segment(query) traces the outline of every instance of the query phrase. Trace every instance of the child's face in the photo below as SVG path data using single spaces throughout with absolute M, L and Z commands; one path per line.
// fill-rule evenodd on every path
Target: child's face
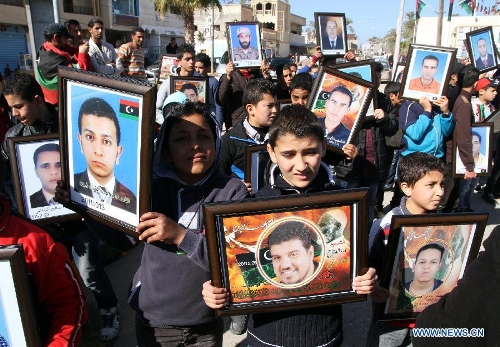
M 413 214 L 422 214 L 436 209 L 438 206 L 443 195 L 444 177 L 442 173 L 437 171 L 431 171 L 417 181 L 413 187 L 408 186 L 406 182 L 401 182 L 401 189 L 407 197 L 406 207 Z
M 303 89 L 296 89 L 298 88 L 291 90 L 291 101 L 293 105 L 298 104 L 304 106 L 306 106 L 310 92 L 310 91 Z
M 268 143 L 267 149 L 273 162 L 277 163 L 286 182 L 295 187 L 300 188 L 306 188 L 316 177 L 320 168 L 321 158 L 326 154 L 326 147 L 325 140 L 320 141 L 314 137 L 299 138 L 292 134 L 288 134 L 278 138 L 273 149 Z
M 494 100 L 497 94 L 497 92 L 496 88 L 493 87 L 489 87 L 480 91 L 480 97 L 483 101 L 490 102 Z
M 276 101 L 273 95 L 269 94 L 264 94 L 263 99 L 255 105 L 251 104 L 247 105 L 247 111 L 249 115 L 248 120 L 251 126 L 258 127 L 269 127 L 272 123 L 276 115 Z
M 183 117 L 179 123 L 172 125 L 171 131 L 168 140 L 168 158 L 171 159 L 174 166 L 176 175 L 183 181 L 189 184 L 193 184 L 199 181 L 204 177 L 215 161 L 215 141 L 214 136 L 207 121 L 199 114 L 194 114 Z
M 394 93 L 389 93 L 389 98 L 393 106 L 396 106 L 400 104 L 400 100 L 398 96 L 398 94 Z
M 44 102 L 42 98 L 37 95 L 33 100 L 29 101 L 23 99 L 19 96 L 15 94 L 11 94 L 9 95 L 5 95 L 5 99 L 12 110 L 12 115 L 18 119 L 22 124 L 29 126 L 33 125 L 37 121 L 40 110 Z

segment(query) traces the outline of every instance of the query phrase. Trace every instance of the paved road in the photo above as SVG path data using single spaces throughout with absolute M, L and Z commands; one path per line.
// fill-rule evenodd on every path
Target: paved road
M 134 328 L 134 312 L 126 303 L 127 290 L 133 275 L 139 264 L 143 246 L 139 246 L 121 258 L 107 266 L 106 269 L 117 294 L 119 300 L 121 316 L 121 330 L 118 336 L 114 341 L 107 343 L 99 342 L 99 328 L 100 320 L 93 295 L 87 290 L 87 299 L 89 311 L 90 323 L 84 330 L 81 346 L 86 347 L 136 347 Z M 345 337 L 343 347 L 356 347 L 365 346 L 366 340 L 366 334 L 370 321 L 371 314 L 370 301 L 344 305 L 343 325 Z M 500 224 L 500 207 L 494 208 L 486 203 L 475 193 L 472 198 L 472 206 L 476 212 L 490 212 L 485 238 L 489 235 L 494 226 Z M 224 347 L 245 347 L 243 342 L 245 335 L 239 336 L 233 335 L 228 329 L 228 324 L 226 319 L 226 330 L 224 334 Z M 386 193 L 385 199 L 386 205 L 390 199 L 391 195 Z

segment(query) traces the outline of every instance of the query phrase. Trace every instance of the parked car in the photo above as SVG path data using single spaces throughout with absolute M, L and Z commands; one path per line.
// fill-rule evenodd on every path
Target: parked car
M 150 65 L 145 68 L 145 72 L 147 77 L 151 82 L 155 82 L 157 78 L 157 76 L 159 72 L 159 68 L 161 60 L 161 58 L 157 60 L 152 64 Z
M 273 79 L 277 79 L 276 70 L 276 68 L 280 65 L 288 63 L 291 64 L 292 62 L 293 61 L 289 58 L 283 57 L 275 57 L 277 58 L 272 58 L 269 64 L 269 72 L 270 74 Z

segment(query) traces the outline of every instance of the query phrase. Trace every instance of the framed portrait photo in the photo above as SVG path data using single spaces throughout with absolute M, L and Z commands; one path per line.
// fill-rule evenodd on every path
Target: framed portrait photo
M 278 112 L 282 110 L 285 106 L 289 106 L 293 104 L 292 103 L 291 99 L 281 99 L 277 100 L 277 110 Z
M 383 272 L 379 275 L 381 286 L 388 289 L 390 296 L 387 302 L 376 304 L 375 315 L 375 320 L 413 319 L 428 306 L 435 303 L 444 295 L 448 293 L 457 285 L 457 281 L 462 277 L 467 266 L 477 256 L 482 239 L 487 220 L 488 214 L 471 213 L 469 214 L 444 214 L 401 216 L 394 216 L 392 220 Z
M 396 65 L 396 69 L 395 69 L 392 81 L 395 82 L 401 83 L 404 72 L 405 71 L 406 63 L 399 63 Z
M 481 73 L 492 70 L 497 68 L 500 63 L 496 46 L 493 34 L 493 31 L 491 26 L 471 31 L 466 33 L 466 46 L 468 51 L 471 64 L 478 69 Z
M 348 63 L 338 64 L 335 68 L 340 71 L 354 76 L 362 79 L 369 82 L 374 82 L 375 78 L 375 68 L 373 63 L 367 59 L 363 61 L 349 62 Z M 377 107 L 377 98 L 373 97 L 372 98 L 368 108 L 366 112 L 366 117 L 373 117 L 374 111 Z
M 261 188 L 269 184 L 269 181 L 273 164 L 269 155 L 266 143 L 261 145 L 253 145 L 245 147 L 245 167 L 244 178 L 245 182 L 250 183 L 252 187 L 253 193 L 257 192 Z
M 160 60 L 159 71 L 158 69 L 157 79 L 158 77 L 157 83 L 161 81 L 164 81 L 167 77 L 176 73 L 177 65 L 178 67 L 179 60 L 176 55 L 168 54 L 163 54 Z
M 189 101 L 194 102 L 199 102 L 208 103 L 209 87 L 208 77 L 202 77 L 192 76 L 188 77 L 180 76 L 170 76 L 170 89 L 171 93 L 179 91 L 183 92 L 187 97 Z
M 213 284 L 217 287 L 224 287 L 231 294 L 224 309 L 218 310 L 218 315 L 229 315 L 294 309 L 365 300 L 366 296 L 357 294 L 352 288 L 352 279 L 367 271 L 367 188 L 312 194 L 304 194 L 266 199 L 242 201 L 237 204 L 232 203 L 204 204 L 210 264 Z M 295 271 L 287 271 L 286 257 L 291 247 L 296 250 Z
M 43 224 L 48 224 L 81 218 L 78 214 L 58 203 L 54 200 L 57 181 L 61 179 L 61 153 L 58 134 L 45 134 L 47 135 L 24 136 L 9 138 L 10 161 L 14 188 L 18 211 L 28 218 Z
M 233 63 L 235 69 L 244 68 L 260 68 L 261 62 L 263 58 L 262 53 L 259 22 L 226 22 L 226 28 L 228 45 L 229 61 Z
M 500 109 L 497 109 L 497 110 L 490 114 L 484 121 L 484 122 L 489 123 L 493 123 L 493 130 L 494 134 L 498 133 L 500 130 Z
M 421 97 L 426 96 L 432 101 L 437 100 L 441 95 L 445 95 L 452 69 L 456 54 L 456 49 L 444 47 L 410 44 L 407 59 L 407 63 L 403 74 L 401 83 L 400 98 L 405 99 L 418 101 Z
M 59 69 L 59 118 L 60 124 L 61 162 L 63 169 L 63 179 L 70 194 L 69 208 L 135 236 L 135 229 L 139 222 L 140 215 L 150 210 L 150 184 L 152 156 L 153 122 L 152 116 L 157 87 L 138 81 L 130 83 L 131 79 L 117 79 L 98 74 L 69 69 Z
M 355 76 L 342 72 L 330 67 L 322 66 L 319 71 L 309 98 L 307 106 L 319 119 L 325 130 L 327 144 L 337 149 L 339 153 L 343 153 L 341 149 L 346 143 L 353 143 L 357 138 L 360 129 L 371 101 L 375 88 L 374 84 Z
M 474 161 L 474 170 L 478 176 L 490 176 L 492 171 L 493 151 L 494 144 L 493 139 L 493 123 L 479 122 L 471 125 L 471 131 L 472 150 Z M 455 128 L 455 134 L 453 137 L 453 158 L 456 159 L 452 161 L 452 176 L 458 178 L 463 178 L 466 171 L 466 169 L 460 157 L 460 156 L 456 140 L 457 137 Z
M 0 246 L 0 275 L 2 279 L 0 282 L 0 346 L 17 346 L 38 347 L 42 346 L 35 320 L 35 312 L 31 295 L 28 277 L 22 245 L 10 245 L 6 246 Z
M 315 21 L 317 46 L 320 46 L 322 51 L 325 56 L 344 56 L 347 51 L 347 27 L 345 13 L 334 13 L 314 12 Z

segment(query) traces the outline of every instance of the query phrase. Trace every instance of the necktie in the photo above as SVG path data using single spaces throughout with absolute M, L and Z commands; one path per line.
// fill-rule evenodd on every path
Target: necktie
M 483 66 L 486 67 L 487 67 L 488 63 L 487 65 L 487 59 L 483 59 Z
M 331 46 L 333 49 L 337 46 L 335 46 L 335 41 L 331 41 Z
M 103 202 L 106 200 L 108 193 L 107 189 L 105 187 L 101 186 L 99 186 L 98 189 L 98 194 L 102 203 Z

